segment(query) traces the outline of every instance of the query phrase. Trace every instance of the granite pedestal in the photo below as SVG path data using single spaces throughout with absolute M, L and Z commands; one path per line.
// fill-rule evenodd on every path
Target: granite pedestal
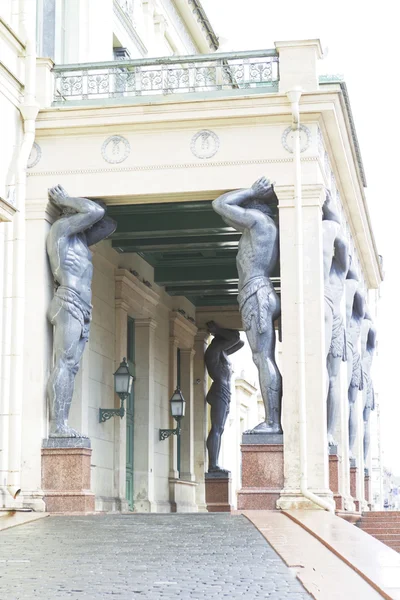
M 232 508 L 231 497 L 231 476 L 230 472 L 212 472 L 205 474 L 205 493 L 207 508 L 208 512 L 231 512 Z
M 369 474 L 369 471 L 366 467 L 364 470 L 364 496 L 369 508 L 371 510 L 372 506 L 371 501 L 371 478 Z
M 245 510 L 258 509 L 263 510 L 276 510 L 276 503 L 284 486 L 283 434 L 260 434 L 244 433 L 241 446 L 242 458 L 242 487 L 238 494 L 238 510 Z
M 350 462 L 350 493 L 354 501 L 356 511 L 359 512 L 360 510 L 360 502 L 357 498 L 357 485 L 358 469 L 356 465 L 356 459 L 351 457 Z
M 337 453 L 337 446 L 335 445 L 329 447 L 329 487 L 333 494 L 336 508 L 337 511 L 344 511 L 344 499 L 340 493 L 339 487 L 340 469 L 340 464 L 341 460 Z
M 44 492 L 44 499 L 46 506 L 46 511 L 52 513 L 92 513 L 95 509 L 95 496 L 90 490 L 91 484 L 90 475 L 91 455 L 90 440 L 86 438 L 50 438 L 43 441 L 42 450 L 42 488 Z

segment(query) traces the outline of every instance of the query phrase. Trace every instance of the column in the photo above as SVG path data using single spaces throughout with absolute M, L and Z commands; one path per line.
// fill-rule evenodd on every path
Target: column
M 126 499 L 126 419 L 114 418 L 114 429 L 115 437 L 114 450 L 115 492 L 121 503 L 121 510 L 128 510 L 128 505 Z M 117 299 L 115 304 L 116 308 L 116 315 L 115 313 L 116 325 L 115 358 L 115 369 L 117 369 L 121 360 L 126 357 L 127 349 L 127 333 L 128 305 L 123 300 Z
M 175 336 L 170 336 L 169 343 L 169 355 L 170 359 L 169 366 L 169 398 L 171 398 L 177 386 L 177 373 L 178 369 L 177 360 L 179 344 L 179 340 Z M 177 448 L 178 442 L 177 438 L 174 434 L 162 443 L 169 443 L 170 461 L 170 468 L 169 477 L 173 479 L 178 479 L 180 475 L 179 476 L 177 461 Z M 173 430 L 176 426 L 176 421 L 170 416 L 168 426 Z
M 321 207 L 324 200 L 324 189 L 320 184 L 303 189 L 303 200 L 304 270 L 303 274 L 304 296 L 305 357 L 307 458 L 308 489 L 317 495 L 332 498 L 332 494 L 329 490 L 329 474 L 327 444 L 326 376 L 324 341 L 324 301 L 322 223 Z M 282 341 L 283 410 L 282 421 L 284 436 L 284 488 L 276 506 L 283 509 L 302 508 L 316 508 L 316 505 L 300 494 L 300 480 L 301 476 L 298 383 L 298 361 L 297 288 L 296 254 L 298 250 L 295 239 L 295 214 L 293 189 L 287 188 L 280 190 L 276 188 L 279 202 L 281 283 Z
M 181 359 L 181 390 L 186 402 L 186 409 L 185 416 L 182 420 L 181 445 L 181 479 L 188 481 L 195 481 L 194 466 L 194 405 L 193 382 L 193 366 L 195 351 L 192 349 L 181 349 L 180 353 Z
M 206 460 L 206 453 L 207 423 L 207 409 L 205 400 L 207 391 L 207 375 L 204 360 L 204 354 L 207 347 L 208 332 L 199 330 L 195 337 L 194 350 L 195 350 L 194 367 L 194 379 L 195 383 L 194 388 L 194 469 L 196 481 L 198 485 L 196 489 L 196 502 L 200 512 L 206 511 L 205 492 L 205 473 L 207 469 Z
M 46 238 L 56 213 L 46 199 L 42 200 L 27 200 L 26 215 L 26 247 L 29 251 L 29 263 L 32 267 L 26 270 L 25 319 L 26 338 L 24 356 L 24 391 L 22 411 L 22 466 L 21 481 L 24 498 L 24 506 L 29 506 L 37 510 L 44 510 L 41 476 L 42 468 L 41 452 L 43 439 L 48 438 L 48 407 L 46 391 L 47 382 L 52 364 L 52 328 L 47 319 L 47 313 L 53 294 L 53 280 L 46 252 Z
M 135 319 L 136 370 L 135 395 L 134 444 L 134 502 L 136 509 L 140 512 L 156 512 L 156 505 L 154 498 L 154 448 L 156 437 L 158 433 L 154 425 L 154 365 L 155 331 L 157 323 L 153 318 Z

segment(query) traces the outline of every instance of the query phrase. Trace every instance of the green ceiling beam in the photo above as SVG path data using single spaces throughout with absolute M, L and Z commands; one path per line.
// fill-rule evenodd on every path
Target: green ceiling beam
M 144 253 L 165 252 L 174 250 L 179 251 L 187 250 L 200 251 L 204 249 L 233 248 L 238 248 L 240 234 L 235 240 L 233 236 L 229 239 L 208 237 L 197 238 L 196 241 L 190 241 L 194 238 L 182 238 L 177 241 L 169 240 L 164 238 L 156 241 L 151 239 L 141 240 L 112 240 L 112 246 L 121 252 L 139 252 Z
M 222 283 L 226 282 L 235 284 L 238 280 L 237 265 L 233 264 L 229 266 L 208 266 L 186 267 L 155 267 L 154 276 L 156 282 L 160 285 L 171 286 L 180 282 L 190 283 L 192 285 L 198 283 L 207 282 Z

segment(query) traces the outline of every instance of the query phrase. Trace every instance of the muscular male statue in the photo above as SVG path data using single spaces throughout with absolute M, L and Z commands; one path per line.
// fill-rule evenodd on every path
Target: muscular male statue
M 50 375 L 47 387 L 50 410 L 50 437 L 82 437 L 80 433 L 68 426 L 68 420 L 74 387 L 74 381 L 85 346 L 88 340 L 92 309 L 91 300 L 91 283 L 93 271 L 92 256 L 89 247 L 110 235 L 116 228 L 116 222 L 106 215 L 105 204 L 82 198 L 71 198 L 60 185 L 49 190 L 49 200 L 62 211 L 62 215 L 51 227 L 47 240 L 47 250 L 54 279 L 57 287 L 48 312 L 48 317 L 54 328 L 53 344 L 55 360 L 53 369 Z
M 365 312 L 365 298 L 363 293 L 360 288 L 357 275 L 353 267 L 350 267 L 345 284 L 346 286 L 346 317 L 347 327 L 346 331 L 347 339 L 347 357 L 348 379 L 349 422 L 349 457 L 354 458 L 353 451 L 357 430 L 357 418 L 355 406 L 359 390 L 363 390 L 363 377 L 360 354 L 358 348 L 362 324 Z
M 209 467 L 208 472 L 228 472 L 218 466 L 218 460 L 220 452 L 221 440 L 229 410 L 231 397 L 231 375 L 232 373 L 231 364 L 228 356 L 234 353 L 243 347 L 244 343 L 240 338 L 238 330 L 225 329 L 216 324 L 213 320 L 207 323 L 208 331 L 215 336 L 205 353 L 205 363 L 209 374 L 213 382 L 207 395 L 206 399 L 211 407 L 211 424 L 212 426 L 207 439 L 207 446 L 209 462 Z
M 239 277 L 239 288 L 238 301 L 243 325 L 253 356 L 253 360 L 258 369 L 261 391 L 266 413 L 265 420 L 254 428 L 252 432 L 282 433 L 281 422 L 281 408 L 282 386 L 281 375 L 275 361 L 275 336 L 274 321 L 280 316 L 280 302 L 271 282 L 270 278 L 278 259 L 279 247 L 278 229 L 270 205 L 278 203 L 272 184 L 263 176 L 248 189 L 238 190 L 227 193 L 213 201 L 213 209 L 221 215 L 226 223 L 242 233 L 236 260 Z
M 339 379 L 340 363 L 347 360 L 346 351 L 346 339 L 345 328 L 341 314 L 341 301 L 344 291 L 345 281 L 349 267 L 348 243 L 342 234 L 339 216 L 329 190 L 322 209 L 323 219 L 322 225 L 323 235 L 324 285 L 325 307 L 325 348 L 327 360 L 327 429 L 329 445 L 335 445 L 334 434 L 340 402 L 340 392 Z
M 368 455 L 370 443 L 370 412 L 375 409 L 374 392 L 371 376 L 371 368 L 376 348 L 376 329 L 369 312 L 367 308 L 362 324 L 361 333 L 361 344 L 362 352 L 361 356 L 364 385 L 364 392 L 363 390 L 364 402 L 363 414 L 364 430 L 363 446 L 364 462 L 366 463 Z

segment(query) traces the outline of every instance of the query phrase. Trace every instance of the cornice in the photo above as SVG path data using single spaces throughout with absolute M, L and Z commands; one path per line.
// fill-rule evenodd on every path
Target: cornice
M 14 215 L 17 211 L 16 207 L 15 207 L 1 197 L 0 198 L 0 222 L 4 221 L 8 222 L 13 220 L 12 219 Z
M 40 171 L 36 170 L 28 173 L 27 176 L 31 177 L 65 175 L 93 174 L 100 173 L 134 172 L 160 170 L 206 168 L 216 168 L 230 166 L 252 165 L 278 163 L 289 163 L 293 162 L 293 157 L 286 157 L 284 158 L 265 158 L 230 161 L 210 161 L 204 162 L 169 164 L 149 165 L 145 165 L 126 167 L 102 167 L 86 169 L 55 170 L 53 171 Z M 301 161 L 316 161 L 318 157 L 303 157 Z
M 116 0 L 114 0 L 113 5 L 113 12 L 127 32 L 130 37 L 132 41 L 143 57 L 144 57 L 148 54 L 148 50 L 138 34 L 131 20 L 125 13 L 121 7 Z
M 123 300 L 130 305 L 132 300 L 132 294 L 135 294 L 147 302 L 155 307 L 157 306 L 160 300 L 160 296 L 148 287 L 126 269 L 117 269 L 115 273 L 116 291 L 116 300 Z
M 170 338 L 175 338 L 182 344 L 187 348 L 192 348 L 197 331 L 197 327 L 189 321 L 182 315 L 176 311 L 171 311 L 169 316 L 170 330 Z
M 14 30 L 10 27 L 2 17 L 0 17 L 0 37 L 4 39 L 12 45 L 18 54 L 22 54 L 25 50 L 25 45 Z

